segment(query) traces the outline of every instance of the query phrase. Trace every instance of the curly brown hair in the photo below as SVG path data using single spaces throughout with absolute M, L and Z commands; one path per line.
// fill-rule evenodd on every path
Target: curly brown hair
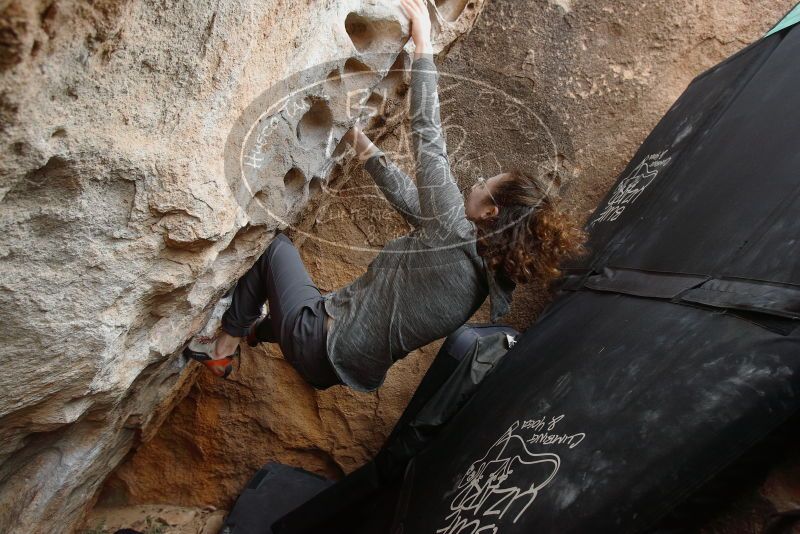
M 514 167 L 505 172 L 506 176 L 498 182 L 492 195 L 499 208 L 499 213 L 488 227 L 478 228 L 477 237 L 477 247 L 479 254 L 483 256 L 489 269 L 502 272 L 510 279 L 517 283 L 537 282 L 547 289 L 562 273 L 559 267 L 563 260 L 581 256 L 589 252 L 586 246 L 587 234 L 571 215 L 562 209 L 556 186 L 519 168 Z

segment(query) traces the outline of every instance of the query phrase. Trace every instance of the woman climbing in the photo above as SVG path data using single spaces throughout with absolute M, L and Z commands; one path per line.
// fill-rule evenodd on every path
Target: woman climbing
M 389 366 L 413 351 L 453 332 L 474 314 L 489 295 L 492 323 L 507 312 L 516 283 L 553 281 L 560 273 L 557 265 L 566 257 L 583 253 L 584 233 L 559 210 L 554 192 L 540 180 L 517 168 L 475 183 L 464 198 L 452 176 L 441 126 L 437 89 L 438 73 L 433 60 L 430 19 L 426 0 L 399 0 L 410 22 L 415 47 L 410 86 L 412 144 L 417 162 L 417 185 L 384 155 L 356 126 L 344 136 L 383 194 L 413 228 L 411 232 L 388 242 L 362 275 L 348 285 L 325 295 L 312 282 L 295 247 L 286 235 L 280 232 L 262 255 L 237 283 L 216 335 L 206 339 L 194 338 L 185 351 L 188 356 L 202 361 L 218 375 L 228 376 L 242 337 L 252 346 L 261 341 L 278 343 L 284 355 L 306 381 L 319 390 L 341 383 L 359 391 L 371 391 L 382 385 Z M 259 322 L 262 306 L 267 300 L 269 315 Z

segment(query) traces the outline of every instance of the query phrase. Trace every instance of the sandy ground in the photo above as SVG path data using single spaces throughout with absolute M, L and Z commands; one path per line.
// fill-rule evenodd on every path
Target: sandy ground
M 139 505 L 123 507 L 96 507 L 86 519 L 83 526 L 77 530 L 77 534 L 113 534 L 121 529 L 129 529 L 146 534 L 217 534 L 222 527 L 226 511 L 218 510 L 211 506 L 202 508 L 183 507 L 163 505 Z

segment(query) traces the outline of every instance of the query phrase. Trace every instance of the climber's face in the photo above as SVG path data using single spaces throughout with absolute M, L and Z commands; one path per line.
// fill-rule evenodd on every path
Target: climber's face
M 494 193 L 497 187 L 498 183 L 506 177 L 506 173 L 502 173 L 486 179 L 479 178 L 467 191 L 465 198 L 465 211 L 467 219 L 479 225 L 488 223 L 498 215 L 499 211 L 499 207 L 495 201 Z

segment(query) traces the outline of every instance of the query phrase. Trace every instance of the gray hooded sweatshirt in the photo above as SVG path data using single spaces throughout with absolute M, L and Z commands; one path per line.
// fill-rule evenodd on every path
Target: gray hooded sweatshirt
M 410 106 L 413 150 L 416 158 L 417 185 L 379 150 L 363 164 L 387 199 L 413 228 L 411 232 L 388 242 L 369 265 L 366 272 L 348 285 L 324 295 L 326 312 L 334 318 L 327 339 L 327 352 L 335 371 L 345 384 L 358 391 L 372 391 L 381 386 L 391 365 L 412 351 L 448 335 L 468 320 L 489 295 L 491 299 L 491 321 L 496 322 L 498 318 L 508 312 L 515 284 L 505 276 L 497 276 L 488 269 L 476 249 L 476 227 L 465 216 L 464 199 L 452 175 L 441 125 L 437 87 L 438 72 L 431 54 L 413 60 L 410 87 Z

